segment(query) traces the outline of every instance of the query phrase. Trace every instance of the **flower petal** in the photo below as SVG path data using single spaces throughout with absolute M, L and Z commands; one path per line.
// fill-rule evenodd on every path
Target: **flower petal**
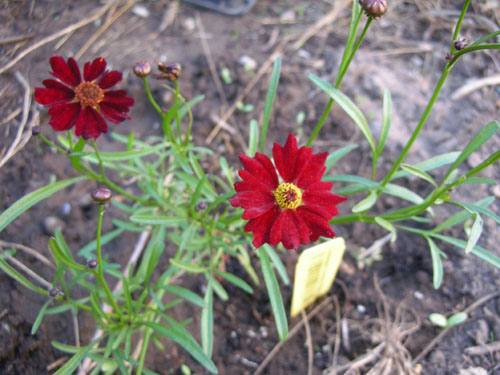
M 242 207 L 245 211 L 243 215 L 243 219 L 248 220 L 256 217 L 261 215 L 267 211 L 271 206 L 275 204 L 273 194 L 269 192 L 255 191 L 244 191 L 238 193 L 230 199 L 230 204 L 234 207 Z
M 73 58 L 69 58 L 67 64 L 62 57 L 58 56 L 53 56 L 50 60 L 50 62 L 53 72 L 50 73 L 55 77 L 59 79 L 63 82 L 75 88 L 81 81 L 80 71 L 76 62 Z
M 307 206 L 301 206 L 296 210 L 298 215 L 302 218 L 311 231 L 310 236 L 310 240 L 313 242 L 317 241 L 320 236 L 330 238 L 334 238 L 335 234 L 330 225 L 328 221 L 323 217 L 317 213 L 317 211 Z
M 329 153 L 323 152 L 311 156 L 306 163 L 299 173 L 300 173 L 297 177 L 297 186 L 302 189 L 306 189 L 310 185 L 316 182 L 320 181 L 326 169 L 325 165 L 326 158 Z
M 47 87 L 45 88 L 35 88 L 34 97 L 35 101 L 41 104 L 50 106 L 56 104 L 67 102 L 73 99 L 75 95 L 73 90 L 59 82 L 51 79 L 43 80 L 43 84 Z
M 294 249 L 296 250 L 301 244 L 300 237 L 300 233 L 293 215 L 295 210 L 286 210 L 282 212 L 283 219 L 282 228 L 282 233 L 281 240 L 284 246 L 287 250 Z
M 76 136 L 81 136 L 85 139 L 93 138 L 96 139 L 100 136 L 101 133 L 106 133 L 108 129 L 107 125 L 105 121 L 99 113 L 92 108 L 87 106 L 81 112 L 76 123 L 76 130 L 75 132 Z
M 113 90 L 109 91 L 105 91 L 103 101 L 100 103 L 105 103 L 111 106 L 120 112 L 124 113 L 129 111 L 130 107 L 134 105 L 135 101 L 133 98 L 127 96 L 127 92 L 124 90 Z
M 106 71 L 102 76 L 97 83 L 100 88 L 103 89 L 107 89 L 115 85 L 122 80 L 122 73 L 117 71 Z
M 282 238 L 282 228 L 283 224 L 284 214 L 282 211 L 274 221 L 272 225 L 270 233 L 269 242 L 272 246 L 274 246 L 278 245 Z
M 254 177 L 261 180 L 266 184 L 272 186 L 274 190 L 278 185 L 278 178 L 275 170 L 270 160 L 266 155 L 257 153 L 254 159 L 240 153 L 239 158 L 245 169 Z
M 90 62 L 85 63 L 84 68 L 84 80 L 90 82 L 95 80 L 103 73 L 105 69 L 107 64 L 105 59 L 101 57 L 100 57 L 93 60 L 91 64 Z
M 289 134 L 289 135 L 285 144 L 282 148 L 278 143 L 274 143 L 273 150 L 273 156 L 276 166 L 276 168 L 281 176 L 285 182 L 292 182 L 294 177 L 296 173 L 296 163 L 298 154 L 297 141 L 293 134 Z
M 310 190 L 309 188 L 302 194 L 302 199 L 306 206 L 311 206 L 320 207 L 328 211 L 331 216 L 327 218 L 328 220 L 333 216 L 338 215 L 338 210 L 336 206 L 341 203 L 347 200 L 347 198 L 333 193 L 328 190 Z M 313 184 L 312 186 L 317 184 Z
M 81 108 L 79 103 L 64 103 L 62 104 L 57 104 L 49 108 L 48 114 L 51 116 L 49 123 L 55 131 L 60 131 L 67 130 L 73 127 L 77 120 Z
M 307 226 L 302 218 L 298 215 L 296 210 L 289 210 L 292 218 L 293 219 L 298 230 L 299 235 L 300 243 L 309 244 L 310 240 L 309 238 L 310 234 L 310 230 L 308 226 Z
M 267 212 L 260 216 L 249 221 L 244 228 L 245 232 L 253 232 L 254 239 L 252 243 L 257 249 L 265 243 L 269 243 L 269 236 L 272 224 L 276 219 L 280 213 L 280 208 L 274 205 Z
M 238 175 L 244 180 L 235 183 L 235 189 L 237 192 L 249 190 L 256 190 L 269 192 L 276 188 L 256 178 L 247 171 L 245 170 L 239 170 Z
M 99 104 L 99 108 L 101 112 L 101 113 L 107 120 L 116 124 L 118 124 L 130 118 L 126 113 L 119 111 L 112 106 L 106 103 L 102 102 Z

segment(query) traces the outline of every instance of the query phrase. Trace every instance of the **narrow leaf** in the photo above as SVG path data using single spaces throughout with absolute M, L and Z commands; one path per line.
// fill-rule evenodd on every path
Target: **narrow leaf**
M 470 234 L 465 248 L 465 252 L 466 254 L 470 253 L 473 248 L 474 248 L 478 241 L 482 232 L 483 226 L 483 221 L 480 215 L 476 213 L 472 215 L 476 218 L 472 226 Z
M 140 223 L 145 224 L 157 224 L 162 225 L 166 227 L 177 227 L 187 219 L 182 217 L 170 216 L 162 216 L 150 214 L 138 214 L 130 217 L 131 221 Z
M 253 157 L 254 157 L 257 150 L 258 145 L 259 141 L 259 130 L 258 123 L 256 120 L 252 119 L 250 122 L 249 126 L 249 130 L 248 151 L 248 156 Z
M 265 247 L 258 248 L 258 254 L 260 258 L 262 272 L 270 300 L 272 310 L 278 334 L 281 341 L 285 341 L 288 334 L 288 326 L 286 314 L 283 303 L 283 301 L 278 283 L 270 262 L 268 254 Z
M 417 167 L 409 165 L 410 164 L 402 164 L 401 167 L 404 171 L 405 170 L 411 174 L 430 183 L 435 187 L 437 187 L 437 185 L 433 178 L 427 173 Z
M 358 203 L 352 208 L 352 212 L 355 213 L 359 213 L 365 211 L 369 209 L 376 203 L 377 197 L 377 192 L 375 191 L 371 191 L 367 197 Z
M 250 294 L 252 294 L 253 290 L 251 286 L 243 280 L 240 278 L 230 273 L 219 271 L 216 270 L 215 273 L 220 276 L 221 276 L 225 279 L 230 283 Z
M 325 166 L 326 168 L 325 173 L 329 171 L 337 162 L 350 152 L 358 147 L 358 145 L 355 144 L 351 145 L 345 146 L 339 149 L 328 155 L 328 156 L 325 162 Z
M 213 279 L 210 275 L 204 300 L 204 306 L 202 310 L 201 319 L 201 337 L 203 350 L 208 357 L 210 358 L 212 354 L 213 344 Z
M 443 274 L 443 266 L 440 254 L 441 250 L 437 246 L 433 240 L 427 236 L 425 237 L 429 245 L 432 260 L 433 274 L 433 285 L 435 289 L 439 288 L 442 282 Z
M 447 326 L 449 327 L 461 324 L 465 322 L 468 318 L 468 314 L 465 312 L 459 312 L 454 314 L 447 319 Z
M 274 249 L 269 245 L 265 244 L 266 245 L 263 245 L 266 249 L 267 254 L 272 264 L 276 270 L 282 281 L 285 285 L 289 285 L 290 284 L 290 280 L 288 276 L 286 268 L 281 259 Z
M 42 307 L 39 312 L 35 321 L 33 324 L 31 331 L 31 335 L 37 334 L 36 333 L 46 313 L 46 311 L 48 307 L 53 301 L 52 299 L 49 299 Z
M 273 70 L 271 76 L 270 82 L 266 98 L 265 104 L 262 124 L 261 129 L 260 149 L 261 153 L 264 153 L 264 147 L 267 136 L 267 132 L 268 128 L 273 104 L 278 85 L 280 73 L 281 65 L 281 60 L 278 56 L 274 62 Z
M 383 114 L 382 127 L 380 135 L 375 154 L 377 160 L 384 148 L 390 128 L 391 124 L 392 110 L 392 101 L 390 91 L 387 89 L 385 89 L 383 99 Z

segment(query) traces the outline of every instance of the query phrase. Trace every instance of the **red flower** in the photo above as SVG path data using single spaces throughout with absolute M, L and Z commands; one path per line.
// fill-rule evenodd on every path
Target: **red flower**
M 312 148 L 304 147 L 298 149 L 296 137 L 290 134 L 284 147 L 275 143 L 273 149 L 274 167 L 271 161 L 266 155 L 259 153 L 253 158 L 240 154 L 239 158 L 245 169 L 239 171 L 239 175 L 243 180 L 235 184 L 236 195 L 230 200 L 231 206 L 244 208 L 243 219 L 249 220 L 245 227 L 245 232 L 253 232 L 254 236 L 253 245 L 257 248 L 266 243 L 276 246 L 281 241 L 286 249 L 296 249 L 303 243 L 316 242 L 320 236 L 331 238 L 335 235 L 328 221 L 338 213 L 336 205 L 348 199 L 331 192 L 332 183 L 320 181 L 326 169 L 324 164 L 328 153 L 312 154 Z M 283 179 L 280 183 L 276 170 Z
M 38 103 L 50 107 L 48 112 L 51 117 L 49 124 L 57 131 L 69 130 L 76 125 L 75 136 L 81 136 L 85 139 L 93 138 L 97 139 L 101 133 L 106 133 L 108 129 L 105 119 L 116 124 L 131 118 L 126 114 L 134 103 L 134 99 L 128 96 L 125 90 L 107 90 L 122 80 L 122 72 L 105 70 L 107 62 L 102 58 L 97 58 L 93 61 L 85 63 L 83 71 L 83 79 L 82 81 L 80 70 L 75 60 L 71 57 L 66 62 L 61 56 L 53 56 L 50 60 L 52 70 L 51 74 L 60 81 L 49 79 L 43 81 L 44 88 L 35 88 L 34 98 Z

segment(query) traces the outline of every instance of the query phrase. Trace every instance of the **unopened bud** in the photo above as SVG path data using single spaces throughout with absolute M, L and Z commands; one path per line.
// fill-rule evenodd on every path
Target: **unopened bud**
M 41 130 L 40 126 L 36 125 L 38 126 L 33 126 L 32 129 L 32 135 L 34 136 L 38 136 L 40 134 Z
M 111 199 L 112 194 L 110 189 L 103 187 L 94 190 L 91 194 L 92 199 L 97 203 L 99 204 L 103 204 L 107 202 Z
M 463 50 L 466 46 L 466 39 L 464 38 L 460 38 L 462 39 L 459 39 L 454 42 L 454 46 L 457 51 Z
M 165 64 L 161 62 L 157 62 L 158 68 L 159 69 L 161 73 L 160 74 L 156 74 L 153 76 L 157 79 L 167 80 L 171 82 L 172 82 L 176 81 L 179 77 L 182 69 L 181 70 L 181 65 L 177 63 L 169 63 Z
M 149 63 L 145 61 L 141 61 L 141 62 L 136 63 L 133 68 L 133 71 L 135 75 L 142 78 L 147 76 L 151 73 L 152 69 L 150 64 Z
M 206 202 L 200 202 L 196 204 L 196 209 L 197 211 L 201 211 L 205 210 L 208 206 Z
M 58 289 L 54 288 L 49 291 L 49 296 L 53 298 L 55 298 L 58 294 L 59 293 Z
M 88 268 L 93 269 L 95 269 L 97 267 L 98 263 L 97 259 L 95 258 L 91 259 L 87 262 L 87 264 Z
M 387 1 L 385 0 L 359 0 L 359 2 L 368 17 L 378 18 L 385 14 L 387 11 Z

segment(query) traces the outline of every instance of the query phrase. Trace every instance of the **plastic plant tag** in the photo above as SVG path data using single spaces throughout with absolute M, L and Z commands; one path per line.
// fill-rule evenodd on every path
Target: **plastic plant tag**
M 290 317 L 295 317 L 304 309 L 315 301 L 319 297 L 325 294 L 329 291 L 334 280 L 341 262 L 345 249 L 345 240 L 339 237 L 329 241 L 307 249 L 299 256 L 295 271 L 294 285 Z

